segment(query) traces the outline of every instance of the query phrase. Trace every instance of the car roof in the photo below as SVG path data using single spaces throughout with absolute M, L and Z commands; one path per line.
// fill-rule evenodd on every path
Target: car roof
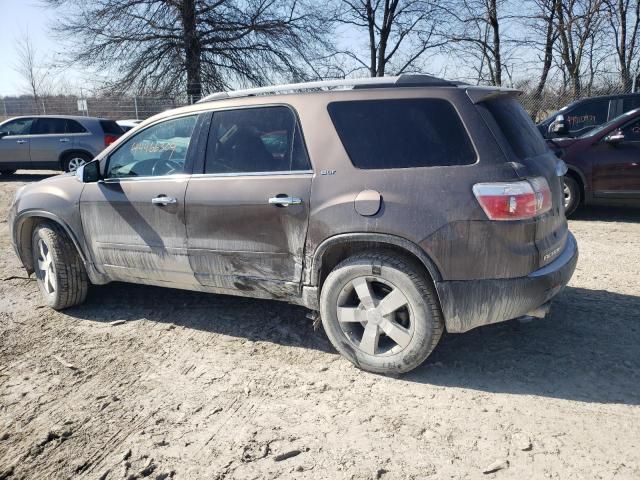
M 42 118 L 63 119 L 67 119 L 79 121 L 87 121 L 85 120 L 94 121 L 112 121 L 106 118 L 96 117 L 92 117 L 75 115 L 23 115 L 9 118 L 8 120 L 13 120 L 25 118 L 31 119 L 32 118 Z
M 352 96 L 357 93 L 370 93 L 374 91 L 398 92 L 403 91 L 414 91 L 422 89 L 437 89 L 464 90 L 473 103 L 478 103 L 499 96 L 520 95 L 522 91 L 510 88 L 494 86 L 474 86 L 462 82 L 446 80 L 429 75 L 415 74 L 390 77 L 381 77 L 361 79 L 346 79 L 278 85 L 273 86 L 223 92 L 219 92 L 205 97 L 194 104 L 164 111 L 147 119 L 139 125 L 144 126 L 159 120 L 179 115 L 197 114 L 218 107 L 223 108 L 272 103 L 277 96 L 284 102 L 290 101 L 294 98 L 322 96 L 326 95 L 335 96 Z

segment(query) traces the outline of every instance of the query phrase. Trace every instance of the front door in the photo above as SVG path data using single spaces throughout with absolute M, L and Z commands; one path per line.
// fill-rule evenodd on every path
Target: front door
M 589 154 L 592 165 L 592 179 L 594 196 L 603 198 L 640 199 L 640 118 L 626 125 L 617 132 L 611 132 L 611 134 L 622 134 L 625 138 L 618 143 L 610 143 L 603 141 L 593 147 Z
M 252 291 L 253 296 L 273 296 L 294 294 L 298 291 L 301 279 L 305 239 L 308 225 L 310 191 L 313 174 L 293 111 L 286 106 L 273 106 L 221 111 L 214 114 L 209 134 L 203 172 L 192 177 L 185 195 L 189 260 L 196 279 L 202 286 L 220 289 Z
M 5 133 L 0 139 L 0 170 L 6 168 L 9 170 L 20 168 L 20 164 L 27 166 L 30 161 L 30 132 L 33 122 L 33 118 L 20 118 L 4 123 L 0 128 L 0 132 Z
M 184 219 L 184 197 L 191 170 L 191 139 L 197 119 L 195 114 L 157 123 L 141 131 L 130 138 L 105 159 L 105 180 L 85 185 L 81 199 L 81 213 L 84 230 L 90 244 L 97 266 L 113 280 L 144 282 L 159 284 L 189 285 L 194 283 L 186 253 L 186 229 Z

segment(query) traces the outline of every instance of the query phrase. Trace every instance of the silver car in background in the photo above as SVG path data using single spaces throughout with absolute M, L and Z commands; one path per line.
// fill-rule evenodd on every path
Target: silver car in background
M 111 144 L 124 133 L 115 121 L 106 119 L 78 116 L 28 116 L 12 118 L 0 124 L 0 175 L 13 174 L 18 169 L 52 169 L 68 171 L 75 171 L 78 167 L 91 160 L 107 146 Z

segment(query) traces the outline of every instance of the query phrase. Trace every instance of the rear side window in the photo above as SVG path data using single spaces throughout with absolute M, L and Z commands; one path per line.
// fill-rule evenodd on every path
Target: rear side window
M 456 111 L 450 103 L 441 99 L 406 99 L 400 100 L 351 101 L 330 103 L 328 107 L 329 113 L 338 134 L 354 166 L 361 169 L 381 169 L 465 165 L 475 163 L 476 155 L 465 129 Z
M 512 98 L 503 98 L 489 101 L 484 104 L 499 128 L 510 145 L 514 153 L 521 159 L 540 155 L 546 152 L 547 148 L 545 141 L 529 116 L 516 99 Z
M 275 106 L 221 111 L 215 112 L 208 140 L 206 155 L 205 173 L 235 173 L 297 171 L 310 170 L 310 165 L 295 116 L 289 108 L 282 106 Z
M 105 134 L 116 135 L 121 135 L 125 132 L 121 128 L 115 121 L 107 120 L 100 120 L 100 124 Z
M 62 134 L 66 133 L 66 123 L 65 119 L 57 118 L 38 118 L 35 122 L 32 133 L 35 134 L 45 135 L 48 134 Z

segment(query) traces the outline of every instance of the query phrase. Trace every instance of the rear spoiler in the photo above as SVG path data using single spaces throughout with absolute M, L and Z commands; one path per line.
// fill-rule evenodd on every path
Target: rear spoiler
M 503 97 L 513 97 L 521 95 L 522 91 L 516 89 L 491 86 L 474 86 L 472 87 L 467 87 L 466 92 L 471 101 L 475 104 Z

